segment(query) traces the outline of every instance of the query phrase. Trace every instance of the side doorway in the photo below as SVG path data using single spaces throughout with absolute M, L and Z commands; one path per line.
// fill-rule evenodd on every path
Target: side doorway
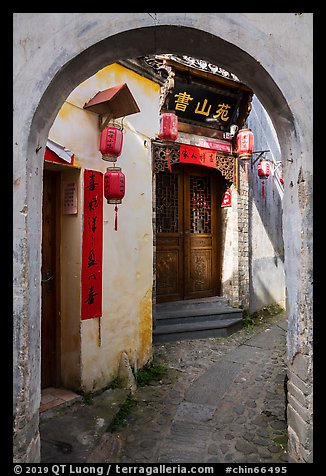
M 43 182 L 43 212 L 42 245 L 42 300 L 41 323 L 41 388 L 52 387 L 57 387 L 60 383 L 59 367 L 60 347 L 60 338 L 59 303 L 60 302 L 59 289 L 60 289 L 58 280 L 60 275 L 59 268 L 59 222 L 58 218 L 59 206 L 59 199 L 60 173 L 50 170 L 44 169 Z
M 221 248 L 220 205 L 224 191 L 224 180 L 217 170 L 201 166 L 193 166 L 182 164 L 174 164 L 171 172 L 159 172 L 156 176 L 156 302 L 162 302 L 198 298 L 204 298 L 219 295 L 221 287 Z

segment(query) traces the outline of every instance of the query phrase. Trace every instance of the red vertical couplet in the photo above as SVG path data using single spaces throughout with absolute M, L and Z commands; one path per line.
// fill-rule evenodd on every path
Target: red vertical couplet
M 84 215 L 83 230 L 82 253 L 82 264 L 81 283 L 82 292 L 81 315 L 82 320 L 100 317 L 102 314 L 102 255 L 103 233 L 103 176 L 101 172 L 90 170 L 84 170 Z

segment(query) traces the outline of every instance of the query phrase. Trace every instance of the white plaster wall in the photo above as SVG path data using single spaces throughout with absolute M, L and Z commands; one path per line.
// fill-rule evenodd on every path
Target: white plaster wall
M 126 193 L 121 205 L 118 206 L 118 230 L 114 231 L 114 205 L 109 205 L 104 198 L 103 217 L 103 315 L 99 322 L 98 318 L 80 321 L 81 343 L 81 385 L 86 392 L 105 387 L 117 373 L 121 352 L 125 351 L 129 357 L 131 365 L 135 368 L 142 366 L 151 355 L 152 335 L 152 290 L 153 252 L 152 213 L 152 176 L 150 140 L 157 135 L 159 124 L 159 98 L 160 86 L 119 65 L 112 65 L 103 69 L 84 82 L 71 93 L 60 111 L 49 133 L 50 139 L 68 148 L 75 153 L 75 165 L 82 168 L 80 186 L 83 195 L 83 169 L 99 170 L 104 174 L 110 163 L 102 160 L 99 148 L 99 138 L 98 115 L 83 109 L 84 104 L 99 91 L 126 82 L 141 112 L 125 117 L 123 121 L 124 131 L 122 152 L 116 163 L 124 172 L 126 179 Z M 65 247 L 65 255 L 61 257 L 63 262 L 70 261 L 70 255 L 76 252 L 75 247 L 77 241 L 71 237 L 71 248 Z M 71 299 L 70 288 L 62 288 L 62 299 L 65 303 Z M 79 219 L 82 224 L 82 207 L 80 203 L 79 210 Z M 75 313 L 79 311 L 78 300 L 75 304 Z
M 248 126 L 253 130 L 255 141 L 254 151 L 268 151 L 261 157 L 270 160 L 271 173 L 268 179 L 264 181 L 264 199 L 262 195 L 262 182 L 258 175 L 258 153 L 253 155 L 250 173 L 249 222 L 250 231 L 249 235 L 250 239 L 250 313 L 258 310 L 265 306 L 278 303 L 285 308 L 285 285 L 284 262 L 283 227 L 282 219 L 284 191 L 279 179 L 282 159 L 280 147 L 274 127 L 265 109 L 255 96 L 252 102 L 252 109 L 248 119 Z

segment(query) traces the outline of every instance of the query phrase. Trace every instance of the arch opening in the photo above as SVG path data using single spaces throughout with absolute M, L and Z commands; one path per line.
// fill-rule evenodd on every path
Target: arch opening
M 120 60 L 149 54 L 172 53 L 199 57 L 233 72 L 245 83 L 252 88 L 255 94 L 270 116 L 276 131 L 283 155 L 295 157 L 295 152 L 300 150 L 300 134 L 296 135 L 296 121 L 287 102 L 280 89 L 271 76 L 256 59 L 237 46 L 219 37 L 219 32 L 212 34 L 199 29 L 173 25 L 158 25 L 151 27 L 135 28 L 108 37 L 90 46 L 63 64 L 59 57 L 54 59 L 53 68 L 56 73 L 47 85 L 48 78 L 44 78 L 44 91 L 37 104 L 26 137 L 23 151 L 26 155 L 26 206 L 30 212 L 25 216 L 26 229 L 37 230 L 28 236 L 26 230 L 21 232 L 19 238 L 26 243 L 27 251 L 24 258 L 28 268 L 28 286 L 34 289 L 35 294 L 26 311 L 29 322 L 30 343 L 37 345 L 39 325 L 39 313 L 35 313 L 40 307 L 40 251 L 35 244 L 40 242 L 41 215 L 42 205 L 41 200 L 43 157 L 39 150 L 44 150 L 50 128 L 59 110 L 71 91 L 86 79 L 105 66 Z M 37 401 L 39 393 L 38 384 L 34 379 L 29 387 L 29 394 L 34 393 L 30 414 L 36 413 L 38 409 Z M 37 367 L 37 354 L 28 365 Z M 298 268 L 300 264 L 299 260 L 294 267 Z M 297 305 L 292 304 L 293 309 L 297 309 Z

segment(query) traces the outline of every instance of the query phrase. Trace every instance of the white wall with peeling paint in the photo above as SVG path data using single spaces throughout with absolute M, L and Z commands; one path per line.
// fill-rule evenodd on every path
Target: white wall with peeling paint
M 115 165 L 122 168 L 126 178 L 126 192 L 122 204 L 118 206 L 118 231 L 114 230 L 114 205 L 107 204 L 104 198 L 103 213 L 103 317 L 80 321 L 80 274 L 77 272 L 74 288 L 61 286 L 63 327 L 61 333 L 62 346 L 65 350 L 62 356 L 62 370 L 64 383 L 69 387 L 69 379 L 65 377 L 80 372 L 81 387 L 86 393 L 105 387 L 117 374 L 121 353 L 126 351 L 132 367 L 137 368 L 143 365 L 152 354 L 152 293 L 153 253 L 151 140 L 158 134 L 159 122 L 159 100 L 160 86 L 117 64 L 113 64 L 104 68 L 77 87 L 69 96 L 59 112 L 49 133 L 49 139 L 68 148 L 75 154 L 74 167 L 105 172 L 110 163 L 102 160 L 99 145 L 100 129 L 97 114 L 83 109 L 84 104 L 99 91 L 121 84 L 126 83 L 141 111 L 126 117 L 122 121 L 124 129 L 122 152 Z M 83 218 L 82 214 L 83 208 L 80 202 L 78 220 L 80 225 L 65 243 L 61 256 L 62 276 L 70 275 L 73 266 L 81 266 L 81 240 L 79 234 L 82 229 Z M 76 361 L 67 359 L 70 336 L 68 322 L 79 319 L 80 333 L 80 369 L 68 368 L 76 365 Z M 81 203 L 83 196 L 83 173 L 81 173 L 79 186 Z M 78 259 L 79 263 L 72 263 L 71 255 Z M 79 246 L 79 255 L 75 250 L 77 242 Z M 62 220 L 64 235 L 65 226 Z

